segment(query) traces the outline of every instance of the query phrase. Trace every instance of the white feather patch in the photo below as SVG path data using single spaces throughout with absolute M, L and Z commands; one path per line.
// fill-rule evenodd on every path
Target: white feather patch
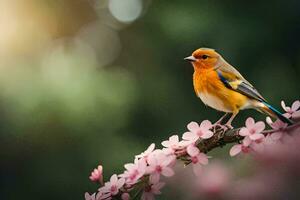
M 232 112 L 232 110 L 230 110 L 224 106 L 223 102 L 221 101 L 223 100 L 221 100 L 215 96 L 211 95 L 207 93 L 198 93 L 198 97 L 202 100 L 202 102 L 208 106 L 220 111 L 225 112 Z

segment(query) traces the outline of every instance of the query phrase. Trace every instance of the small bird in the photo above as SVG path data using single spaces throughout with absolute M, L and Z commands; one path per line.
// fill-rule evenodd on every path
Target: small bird
M 231 124 L 233 120 L 240 110 L 247 109 L 255 109 L 260 112 L 264 113 L 274 118 L 277 118 L 290 125 L 294 123 L 269 104 L 262 96 L 235 68 L 225 61 L 225 59 L 213 49 L 207 48 L 199 48 L 193 52 L 191 56 L 184 58 L 186 60 L 192 63 L 194 69 L 193 80 L 193 84 L 196 95 L 201 99 L 204 104 L 219 111 L 225 112 L 225 115 L 215 123 L 220 125 L 229 112 L 233 114 L 225 125 L 230 128 L 233 128 Z

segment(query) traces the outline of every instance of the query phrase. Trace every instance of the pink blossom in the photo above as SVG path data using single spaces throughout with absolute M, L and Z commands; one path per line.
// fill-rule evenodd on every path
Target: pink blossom
M 111 182 L 106 182 L 104 186 L 105 187 L 100 188 L 99 191 L 100 192 L 104 194 L 108 194 L 107 193 L 111 195 L 112 196 L 117 195 L 119 191 L 120 188 L 124 185 L 125 181 L 125 179 L 123 178 L 118 179 L 117 175 L 115 174 L 111 176 L 110 181 Z
M 244 127 L 239 131 L 239 135 L 244 136 L 250 136 L 248 137 L 252 140 L 255 140 L 263 138 L 264 136 L 264 135 L 260 133 L 265 129 L 265 125 L 264 122 L 260 121 L 256 123 L 255 122 L 253 118 L 249 117 L 246 121 L 246 127 Z
M 95 182 L 99 181 L 102 185 L 103 183 L 103 169 L 102 165 L 100 165 L 95 169 L 94 169 L 89 178 L 90 180 Z
M 178 149 L 181 149 L 185 147 L 185 143 L 181 141 L 179 141 L 179 139 L 178 135 L 174 135 L 170 137 L 169 136 L 169 140 L 163 141 L 162 144 L 164 147 L 172 149 L 174 151 Z
M 266 144 L 276 144 L 279 142 L 289 143 L 293 141 L 292 137 L 288 134 L 286 129 L 288 125 L 280 120 L 276 120 L 274 123 L 269 116 L 266 120 L 269 125 L 275 130 L 277 131 L 269 135 L 268 137 L 265 141 Z
M 85 195 L 85 200 L 102 200 L 106 199 L 104 200 L 109 200 L 111 199 L 109 194 L 106 194 L 106 195 L 101 192 L 96 193 L 98 194 L 94 193 L 91 195 L 90 194 L 86 192 Z
M 136 183 L 138 180 L 139 179 L 145 174 L 147 165 L 145 159 L 143 158 L 139 159 L 141 160 L 136 159 L 134 163 L 125 164 L 124 166 L 126 170 L 123 174 L 119 175 L 119 177 L 125 178 L 127 184 L 131 185 Z
M 168 156 L 170 156 L 175 154 L 175 150 L 171 148 L 164 148 L 162 149 L 162 153 L 163 153 Z
M 265 148 L 265 137 L 258 139 L 254 141 L 250 144 L 251 149 L 252 149 L 256 152 L 263 152 Z
M 130 197 L 129 193 L 124 193 L 121 195 L 121 199 L 124 200 L 129 200 L 130 198 Z
M 299 111 L 300 105 L 300 101 L 298 100 L 294 102 L 291 107 L 286 106 L 285 102 L 283 101 L 281 101 L 282 108 L 287 112 L 284 115 L 285 117 L 290 118 L 296 118 L 300 117 L 300 109 Z
M 140 154 L 135 156 L 137 158 L 143 158 L 147 161 L 148 156 L 153 152 L 155 148 L 155 144 L 153 142 L 145 151 Z
M 245 137 L 242 142 L 242 144 L 237 144 L 233 146 L 230 150 L 230 156 L 232 156 L 232 157 L 237 155 L 242 152 L 245 153 L 249 153 L 250 151 L 250 147 L 249 147 L 252 142 L 252 141 L 249 137 Z
M 95 200 L 96 198 L 96 193 L 93 193 L 91 196 L 87 191 L 85 194 L 85 200 Z
M 193 145 L 189 145 L 187 148 L 187 152 L 190 157 L 193 165 L 193 170 L 196 176 L 199 176 L 201 174 L 202 170 L 202 165 L 204 165 L 208 164 L 208 158 L 205 153 L 201 153 L 199 149 Z
M 266 121 L 269 125 L 269 126 L 273 127 L 271 128 L 277 131 L 269 135 L 270 138 L 267 139 L 271 139 L 275 141 L 276 141 L 280 139 L 281 139 L 285 132 L 284 129 L 289 125 L 285 123 L 280 120 L 276 120 L 274 123 L 269 116 L 268 118 L 267 116 Z
M 189 132 L 184 133 L 183 135 L 183 139 L 188 141 L 191 143 L 192 143 L 196 142 L 199 138 L 203 139 L 207 139 L 213 136 L 213 132 L 210 130 L 213 126 L 211 122 L 209 120 L 205 120 L 201 122 L 200 127 L 197 122 L 192 122 L 187 125 Z
M 166 183 L 160 182 L 156 182 L 150 179 L 150 181 L 149 185 L 145 187 L 144 191 L 141 197 L 141 200 L 154 200 L 155 195 L 157 195 L 161 194 L 161 188 L 163 188 L 165 184 Z
M 148 163 L 149 165 L 146 172 L 150 174 L 150 179 L 154 180 L 152 181 L 154 182 L 158 182 L 160 178 L 160 174 L 161 175 L 168 177 L 173 176 L 174 174 L 173 168 L 169 167 L 173 162 L 175 158 L 173 157 L 175 156 L 167 156 L 161 152 L 162 153 L 154 153 L 149 155 L 148 159 Z
M 288 125 L 280 120 L 276 120 L 274 123 L 270 117 L 267 117 L 266 120 L 267 123 L 272 129 L 277 130 L 282 129 L 287 127 Z

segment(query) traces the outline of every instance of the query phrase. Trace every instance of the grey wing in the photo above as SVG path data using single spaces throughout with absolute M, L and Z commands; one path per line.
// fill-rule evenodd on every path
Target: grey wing
M 226 65 L 221 66 L 217 67 L 217 71 L 220 79 L 226 87 L 242 94 L 256 100 L 266 102 L 266 101 L 262 96 L 254 87 L 254 86 L 247 81 L 234 67 L 225 62 Z M 228 76 L 228 74 L 235 74 L 234 79 L 233 76 Z
M 245 82 L 249 85 L 253 87 L 240 73 L 240 72 L 233 67 L 233 66 L 228 63 L 221 57 L 221 62 L 219 62 L 223 64 L 217 66 L 215 69 L 216 70 L 220 69 L 222 71 L 226 73 L 234 74 L 238 77 L 237 78 Z

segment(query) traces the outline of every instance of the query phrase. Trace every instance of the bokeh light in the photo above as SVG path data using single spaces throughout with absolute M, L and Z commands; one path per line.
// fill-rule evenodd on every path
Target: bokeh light
M 128 23 L 132 22 L 138 18 L 141 15 L 143 7 L 142 0 L 109 0 L 109 2 L 108 7 L 111 13 L 115 18 L 121 22 Z

